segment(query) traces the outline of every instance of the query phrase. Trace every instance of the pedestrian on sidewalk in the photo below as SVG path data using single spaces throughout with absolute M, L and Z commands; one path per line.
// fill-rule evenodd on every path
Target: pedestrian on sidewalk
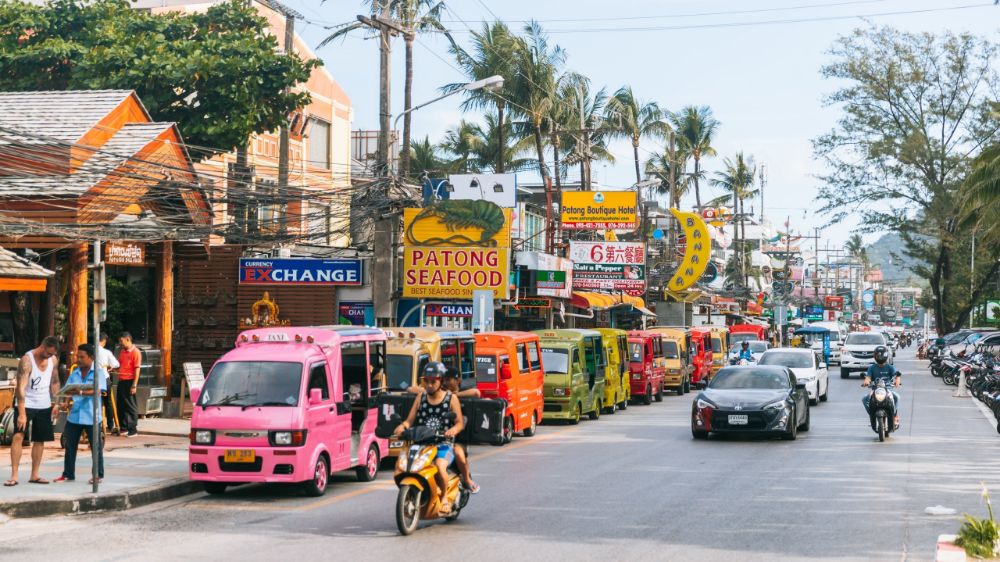
M 120 368 L 119 362 L 115 357 L 113 352 L 107 347 L 108 339 L 108 334 L 102 332 L 99 337 L 100 347 L 98 351 L 97 364 L 98 373 L 102 373 L 105 379 L 105 387 L 102 391 L 102 402 L 105 409 L 104 418 L 107 422 L 107 429 L 109 433 L 116 435 L 119 433 L 119 427 L 114 409 L 114 399 L 110 396 L 111 382 L 111 371 Z
M 58 406 L 51 400 L 59 388 L 58 377 L 53 376 L 57 369 L 59 340 L 54 336 L 46 336 L 39 346 L 26 353 L 20 360 L 16 378 L 15 407 L 18 411 L 11 446 L 11 477 L 3 485 L 7 487 L 16 486 L 19 482 L 19 467 L 24 441 L 31 444 L 31 466 L 30 483 L 49 484 L 48 480 L 41 478 L 39 472 L 43 456 L 44 443 L 54 440 L 53 421 L 57 414 Z
M 119 365 L 119 380 L 116 395 L 116 404 L 119 415 L 119 429 L 127 432 L 125 437 L 133 437 L 137 435 L 138 406 L 135 397 L 139 379 L 141 362 L 141 352 L 133 343 L 131 333 L 123 332 L 120 337 L 121 350 L 118 357 Z
M 96 370 L 94 359 L 95 350 L 92 344 L 81 344 L 78 348 L 76 356 L 77 360 L 76 367 L 69 376 L 66 384 L 86 384 L 87 388 L 74 391 L 73 403 L 63 431 L 66 441 L 63 473 L 54 482 L 75 481 L 75 465 L 81 434 L 86 433 L 91 447 L 95 446 L 93 429 L 94 417 L 93 392 L 94 376 L 98 377 L 101 392 L 107 389 L 105 377 Z M 98 482 L 102 481 L 104 476 L 103 453 L 103 444 L 97 450 L 98 460 Z M 98 396 L 97 415 L 99 424 L 101 413 L 100 396 Z M 88 483 L 93 484 L 93 477 Z

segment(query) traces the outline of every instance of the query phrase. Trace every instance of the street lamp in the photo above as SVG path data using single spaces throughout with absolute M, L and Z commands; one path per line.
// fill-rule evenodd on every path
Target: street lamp
M 495 75 L 487 78 L 468 83 L 463 86 L 431 100 L 413 107 L 399 114 L 393 122 L 393 130 L 396 130 L 400 118 L 407 114 L 451 96 L 457 93 L 475 91 L 483 89 L 493 92 L 497 91 L 503 87 L 504 79 L 501 75 Z

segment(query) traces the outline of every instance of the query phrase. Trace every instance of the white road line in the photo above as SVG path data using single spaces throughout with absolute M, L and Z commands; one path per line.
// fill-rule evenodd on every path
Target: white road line
M 990 424 L 992 428 L 997 428 L 998 424 L 997 420 L 992 411 L 986 407 L 983 403 L 976 398 L 972 397 L 971 399 L 976 405 L 978 409 L 982 412 L 984 416 Z

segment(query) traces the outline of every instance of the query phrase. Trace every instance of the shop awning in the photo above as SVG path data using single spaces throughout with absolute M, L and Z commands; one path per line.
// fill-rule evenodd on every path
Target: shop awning
M 673 299 L 677 302 L 692 303 L 698 300 L 703 294 L 701 291 L 695 290 L 690 290 L 682 292 L 676 292 L 665 290 L 665 296 Z
M 45 292 L 48 279 L 55 273 L 46 269 L 7 250 L 0 248 L 0 291 L 14 291 Z
M 627 306 L 633 308 L 645 315 L 656 317 L 654 313 L 645 308 L 645 304 L 643 298 L 622 294 L 608 294 L 584 291 L 574 291 L 571 302 L 573 306 L 584 309 L 599 310 L 606 310 L 617 307 Z

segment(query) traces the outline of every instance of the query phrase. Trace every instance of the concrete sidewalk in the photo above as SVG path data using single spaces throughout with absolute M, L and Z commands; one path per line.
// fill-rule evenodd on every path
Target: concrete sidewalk
M 156 418 L 147 418 L 138 420 L 138 431 L 140 435 L 172 436 L 188 438 L 190 430 L 190 419 Z
M 29 483 L 30 471 L 30 457 L 26 449 L 19 467 L 19 485 L 12 487 L 0 487 L 0 517 L 34 517 L 126 509 L 169 499 L 202 490 L 201 484 L 190 482 L 187 477 L 187 442 L 186 438 L 149 436 L 140 435 L 134 438 L 109 436 L 105 451 L 105 477 L 98 494 L 93 494 L 89 480 L 91 472 L 91 455 L 89 447 L 81 446 L 78 452 L 75 481 L 43 485 Z M 50 481 L 63 473 L 63 453 L 57 442 L 47 447 L 40 472 L 42 477 Z M 8 447 L 0 448 L 0 477 L 5 481 L 9 476 L 10 459 Z

